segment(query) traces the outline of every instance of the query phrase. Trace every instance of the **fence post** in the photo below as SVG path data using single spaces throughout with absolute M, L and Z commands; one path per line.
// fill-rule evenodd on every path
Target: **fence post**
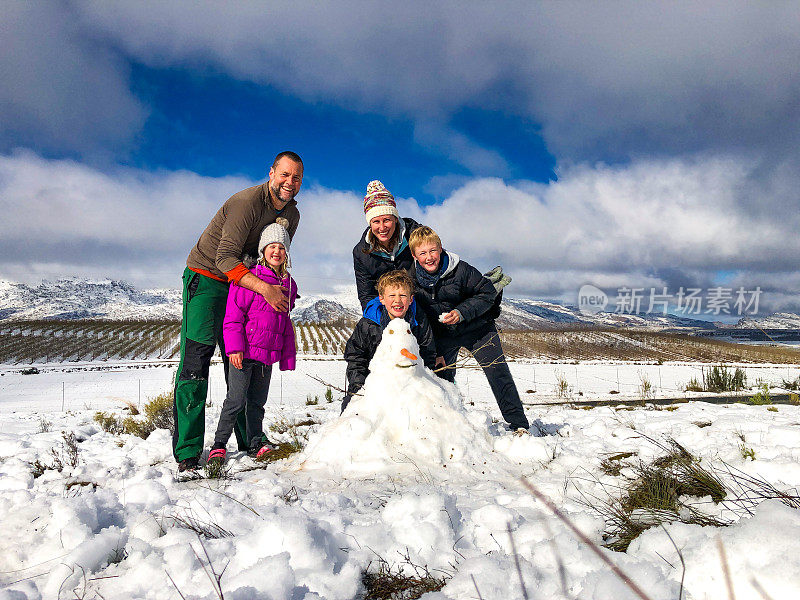
M 62 381 L 62 404 L 61 411 L 64 412 L 65 408 L 65 383 L 66 382 Z

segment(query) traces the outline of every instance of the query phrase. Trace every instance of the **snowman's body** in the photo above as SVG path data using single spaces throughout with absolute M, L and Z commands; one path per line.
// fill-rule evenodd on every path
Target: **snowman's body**
M 425 368 L 419 356 L 419 348 L 407 322 L 402 319 L 392 319 L 384 330 L 381 342 L 369 366 L 369 374 L 359 395 L 355 396 L 342 416 L 324 426 L 309 443 L 301 458 L 304 470 L 319 467 L 333 468 L 345 474 L 362 475 L 384 472 L 394 473 L 427 469 L 473 469 L 483 463 L 492 449 L 492 442 L 488 433 L 486 413 L 474 413 L 479 423 L 472 423 L 463 407 L 457 388 Z

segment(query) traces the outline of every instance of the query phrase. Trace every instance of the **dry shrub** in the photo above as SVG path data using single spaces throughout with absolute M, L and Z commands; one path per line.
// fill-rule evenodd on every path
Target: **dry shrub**
M 143 418 L 135 418 L 130 416 L 123 419 L 117 415 L 100 412 L 95 413 L 94 419 L 103 430 L 116 435 L 125 433 L 145 439 L 156 429 L 167 429 L 174 433 L 173 392 L 168 392 L 152 398 L 145 404 L 143 409 L 144 413 Z
M 408 556 L 404 556 L 404 564 L 392 565 L 382 558 L 378 559 L 377 569 L 372 568 L 371 563 L 362 574 L 362 582 L 366 591 L 363 600 L 412 600 L 420 598 L 423 594 L 440 591 L 445 585 L 449 577 L 444 575 L 439 577 L 433 575 L 427 567 L 413 564 Z
M 600 464 L 600 468 L 603 473 L 613 476 L 619 476 L 624 465 L 623 460 L 630 457 L 635 456 L 636 452 L 622 452 L 620 453 L 614 454 L 604 458 Z
M 116 415 L 103 412 L 96 412 L 94 416 L 94 420 L 103 431 L 115 435 L 124 434 L 125 430 L 122 419 Z

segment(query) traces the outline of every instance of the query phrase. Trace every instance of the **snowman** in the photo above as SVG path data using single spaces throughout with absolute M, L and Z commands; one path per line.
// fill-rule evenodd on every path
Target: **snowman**
M 395 318 L 384 329 L 381 341 L 369 366 L 369 373 L 359 395 L 355 396 L 342 416 L 326 424 L 310 440 L 302 455 L 298 457 L 299 467 L 305 470 L 324 468 L 346 475 L 402 474 L 422 470 L 474 470 L 475 466 L 483 463 L 492 451 L 492 443 L 487 426 L 490 419 L 486 413 L 476 412 L 468 417 L 456 386 L 438 377 L 425 367 L 419 355 L 418 343 L 405 319 Z

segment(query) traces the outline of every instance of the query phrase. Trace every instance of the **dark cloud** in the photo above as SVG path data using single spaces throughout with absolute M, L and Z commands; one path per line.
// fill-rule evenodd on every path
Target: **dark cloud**
M 607 4 L 577 2 L 480 4 L 404 3 L 387 6 L 352 2 L 329 4 L 227 4 L 129 3 L 123 4 L 79 3 L 84 28 L 112 41 L 132 57 L 158 67 L 213 65 L 237 77 L 269 85 L 309 100 L 335 102 L 354 109 L 409 116 L 422 124 L 436 122 L 441 129 L 458 108 L 473 107 L 518 114 L 539 122 L 548 145 L 560 161 L 626 159 L 647 154 L 664 156 L 700 151 L 793 153 L 800 136 L 800 41 L 800 10 L 795 3 L 722 2 L 686 3 L 619 2 Z M 452 132 L 444 150 L 456 157 L 464 151 L 464 139 Z
M 144 122 L 146 110 L 132 95 L 129 89 L 127 64 L 99 40 L 90 38 L 86 31 L 76 25 L 76 17 L 66 4 L 59 2 L 9 2 L 3 4 L 0 20 L 0 80 L 4 81 L 0 89 L 0 152 L 20 146 L 36 147 L 51 152 L 85 156 L 124 152 Z

